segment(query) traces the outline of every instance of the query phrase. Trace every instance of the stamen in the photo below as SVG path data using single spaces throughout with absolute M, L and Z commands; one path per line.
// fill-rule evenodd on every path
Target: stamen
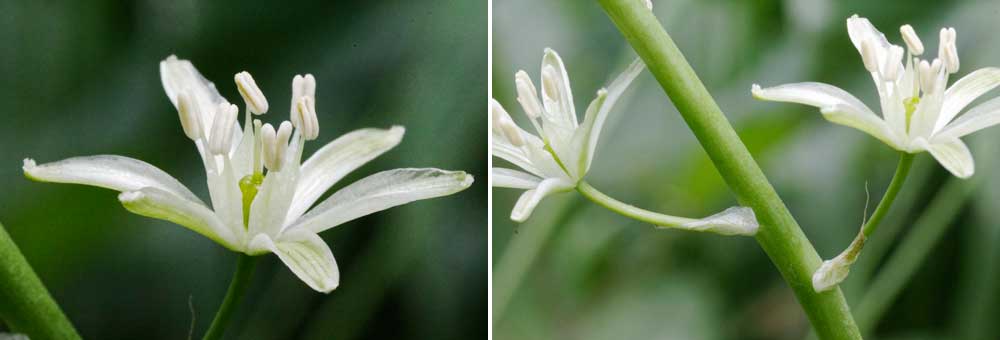
M 298 124 L 295 127 L 300 130 L 303 136 L 306 140 L 313 140 L 317 138 L 319 129 L 318 120 L 312 103 L 312 97 L 304 96 L 297 101 L 296 111 L 293 115 L 293 124 L 297 121 Z
M 526 144 L 524 141 L 517 126 L 513 122 L 508 119 L 501 118 L 499 123 L 502 130 L 504 134 L 513 146 L 520 147 Z
M 525 71 L 521 70 L 515 74 L 516 89 L 518 94 L 517 99 L 521 104 L 529 118 L 533 120 L 538 118 L 542 111 L 542 106 L 537 96 L 537 91 L 530 78 Z
M 542 71 L 542 84 L 544 90 L 542 94 L 544 100 L 548 102 L 557 103 L 559 100 L 560 93 L 558 89 L 559 86 L 557 72 L 554 67 L 550 65 L 546 65 Z
M 874 43 L 869 40 L 864 40 L 861 44 L 861 53 L 865 68 L 870 72 L 878 72 L 878 63 L 877 59 L 875 55 Z
M 234 105 L 226 103 L 220 103 L 216 112 L 212 126 L 212 130 L 209 143 L 209 150 L 212 154 L 221 155 L 227 155 L 231 147 L 233 127 L 236 123 L 236 119 L 238 108 Z
M 939 53 L 939 57 L 943 62 L 948 73 L 956 73 L 958 70 L 960 65 L 956 45 L 957 33 L 954 28 L 943 28 L 940 32 Z
M 263 161 L 266 168 L 272 171 L 277 171 L 276 168 L 279 162 L 275 159 L 277 156 L 277 152 L 275 149 L 276 132 L 271 124 L 266 124 L 261 127 L 261 141 L 263 153 Z
M 192 140 L 197 140 L 203 137 L 199 116 L 198 107 L 193 102 L 187 90 L 178 94 L 178 111 L 182 128 L 186 136 Z
M 882 74 L 885 80 L 894 81 L 898 78 L 900 74 L 901 62 L 904 52 L 903 48 L 899 46 L 894 45 L 889 47 L 889 54 L 885 61 L 882 70 Z
M 291 103 L 290 112 L 294 118 L 294 113 L 295 113 L 298 99 L 304 96 L 315 98 L 315 93 L 316 85 L 315 78 L 310 74 L 306 74 L 305 76 L 297 75 L 293 78 Z M 315 111 L 315 107 L 313 107 L 313 111 Z M 295 123 L 293 118 L 293 125 Z M 313 99 L 313 105 L 315 104 Z
M 255 82 L 251 75 L 248 72 L 245 71 L 235 74 L 234 79 L 238 89 L 246 104 L 248 110 L 255 114 L 263 114 L 267 112 L 268 108 L 268 103 L 262 92 Z
M 900 27 L 900 31 L 903 38 L 911 54 L 917 56 L 921 55 L 924 51 L 924 47 L 921 41 L 918 36 L 915 32 L 912 26 L 907 24 Z
M 255 119 L 253 122 L 254 130 L 254 134 L 256 137 L 254 141 L 254 147 L 253 162 L 251 166 L 255 174 L 261 173 L 263 172 L 262 145 L 261 137 L 262 121 Z

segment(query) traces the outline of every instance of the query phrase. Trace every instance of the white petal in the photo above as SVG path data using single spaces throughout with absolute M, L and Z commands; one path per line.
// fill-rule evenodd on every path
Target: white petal
M 283 232 L 276 241 L 264 233 L 256 235 L 250 243 L 250 249 L 255 252 L 269 251 L 275 253 L 286 266 L 301 280 L 311 288 L 319 292 L 328 293 L 338 287 L 340 275 L 337 264 L 330 249 L 322 239 L 314 233 L 302 230 Z
M 152 165 L 136 159 L 113 155 L 98 155 L 69 158 L 59 161 L 37 165 L 33 159 L 24 159 L 23 171 L 28 178 L 39 181 L 49 182 L 81 184 L 100 187 L 122 192 L 137 191 L 146 187 L 153 187 L 173 194 L 191 201 L 201 203 L 200 199 L 173 177 Z
M 226 99 L 220 95 L 214 84 L 203 76 L 193 65 L 190 61 L 176 58 L 172 55 L 160 62 L 160 74 L 162 84 L 167 95 L 176 108 L 178 104 L 177 96 L 184 91 L 188 91 L 194 103 L 198 106 L 198 111 L 201 115 L 201 126 L 206 127 L 203 131 L 207 139 L 210 132 L 216 109 L 220 103 L 229 103 Z M 234 138 L 239 140 L 241 133 L 237 127 Z
M 531 174 L 511 169 L 491 167 L 490 177 L 493 187 L 499 187 L 521 189 L 534 189 L 542 180 L 542 179 Z
M 274 235 L 281 231 L 285 225 L 285 218 L 288 214 L 297 185 L 297 181 L 300 175 L 299 168 L 292 166 L 282 166 L 282 170 L 269 172 L 265 177 L 251 205 L 250 212 L 249 229 L 252 234 L 263 233 Z
M 399 144 L 406 130 L 401 126 L 394 126 L 389 129 L 364 129 L 356 130 L 342 136 L 327 144 L 317 151 L 303 164 L 292 204 L 285 219 L 286 225 L 299 217 L 315 203 L 318 198 L 337 182 L 351 172 Z
M 288 230 L 301 229 L 318 233 L 359 217 L 415 201 L 449 195 L 466 189 L 473 183 L 473 177 L 465 172 L 457 171 L 448 171 L 430 168 L 423 169 L 410 168 L 384 171 L 364 178 L 336 192 L 287 228 Z
M 957 138 L 947 138 L 937 137 L 929 143 L 919 138 L 916 143 L 926 149 L 941 165 L 955 176 L 963 179 L 971 176 L 974 172 L 974 162 L 971 154 L 967 147 L 962 141 Z
M 984 68 L 975 71 L 956 81 L 952 86 L 948 88 L 944 95 L 943 104 L 935 126 L 935 131 L 938 131 L 946 125 L 963 109 L 970 103 L 985 93 L 1000 85 L 1000 68 Z
M 868 19 L 855 15 L 847 20 L 848 33 L 852 43 L 861 54 L 862 43 L 867 40 L 873 43 L 874 52 L 878 57 L 879 65 L 883 62 L 882 58 L 891 45 L 886 38 L 884 34 L 874 27 Z
M 546 48 L 542 63 L 542 99 L 545 109 L 544 115 L 551 121 L 564 128 L 573 128 L 577 126 L 577 118 L 568 76 L 564 65 L 558 54 L 550 48 Z M 547 83 L 546 78 L 547 69 L 555 70 L 551 73 L 551 83 Z
M 561 192 L 572 190 L 576 184 L 565 179 L 557 178 L 549 178 L 544 180 L 534 189 L 528 190 L 520 196 L 513 209 L 510 216 L 513 221 L 522 222 L 529 218 L 535 208 L 543 198 L 551 194 Z
M 959 138 L 964 136 L 1000 123 L 1000 98 L 995 98 L 976 106 L 972 108 L 944 127 L 936 136 L 941 137 L 950 137 Z
M 585 153 L 579 159 L 580 163 L 581 161 L 579 175 L 581 176 L 587 172 L 592 162 L 601 130 L 608 115 L 617 101 L 632 82 L 645 68 L 645 64 L 638 58 L 631 63 L 625 71 L 621 74 L 607 87 L 606 96 L 602 96 L 599 91 L 598 97 L 591 105 L 598 105 L 596 110 L 588 108 L 585 118 L 583 123 L 574 136 L 574 138 L 579 140 L 578 145 L 580 151 Z
M 147 187 L 140 190 L 123 192 L 118 197 L 121 202 L 126 209 L 136 214 L 172 222 L 192 230 L 234 251 L 244 251 L 238 244 L 238 239 L 226 225 L 208 208 L 201 203 L 194 202 L 180 197 L 172 193 L 153 187 Z
M 685 223 L 679 227 L 683 229 L 711 232 L 723 235 L 738 235 L 751 236 L 755 235 L 758 230 L 759 226 L 752 209 L 747 207 L 731 207 L 721 212 L 692 222 Z
M 877 116 L 857 98 L 841 89 L 827 84 L 811 82 L 787 84 L 763 89 L 755 84 L 752 89 L 753 96 L 758 99 L 771 101 L 790 102 L 818 107 L 826 119 L 834 123 L 855 128 L 867 133 L 893 147 L 898 149 L 899 147 L 894 134 L 885 122 Z

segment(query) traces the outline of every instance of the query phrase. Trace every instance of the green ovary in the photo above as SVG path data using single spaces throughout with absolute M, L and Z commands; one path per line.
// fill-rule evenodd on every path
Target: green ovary
M 264 175 L 260 173 L 253 173 L 255 174 L 244 176 L 239 182 L 239 187 L 242 194 L 242 207 L 244 227 L 248 229 L 249 221 L 249 215 L 251 206 L 254 199 L 258 192 L 260 186 L 264 179 Z
M 910 125 L 912 116 L 916 109 L 920 101 L 920 97 L 911 97 L 904 100 L 903 104 L 905 109 L 906 127 L 906 131 L 909 132 Z

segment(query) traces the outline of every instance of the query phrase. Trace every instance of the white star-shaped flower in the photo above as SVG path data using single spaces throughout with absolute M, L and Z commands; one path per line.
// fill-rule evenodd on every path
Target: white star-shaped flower
M 494 99 L 490 99 L 490 113 L 493 124 L 491 149 L 493 154 L 519 167 L 524 171 L 495 167 L 490 170 L 494 186 L 528 190 L 519 197 L 510 218 L 521 223 L 527 219 L 540 201 L 549 194 L 573 190 L 589 169 L 601 129 L 608 114 L 619 97 L 646 66 L 639 59 L 635 61 L 605 89 L 599 90 L 587 110 L 582 124 L 578 122 L 567 72 L 558 54 L 553 49 L 546 49 L 541 66 L 541 97 L 526 72 L 518 71 L 515 76 L 518 100 L 539 136 L 527 132 L 516 125 L 503 107 Z
M 984 68 L 972 72 L 946 88 L 950 74 L 956 73 L 960 67 L 956 46 L 956 32 L 953 27 L 940 30 L 938 58 L 928 61 L 917 58 L 925 51 L 923 45 L 910 25 L 903 25 L 900 30 L 907 48 L 890 44 L 884 35 L 866 19 L 855 15 L 847 20 L 848 33 L 854 46 L 861 54 L 865 67 L 871 74 L 879 94 L 882 116 L 880 117 L 853 95 L 832 85 L 812 82 L 788 84 L 769 88 L 762 88 L 755 84 L 751 90 L 755 98 L 772 101 L 792 102 L 818 107 L 826 119 L 834 123 L 853 127 L 871 135 L 897 150 L 910 153 L 929 152 L 940 164 L 957 177 L 966 178 L 974 174 L 974 162 L 971 154 L 960 138 L 974 132 L 1000 123 L 1000 99 L 992 99 L 959 114 L 974 100 L 1000 84 L 1000 68 Z
M 251 255 L 273 252 L 307 285 L 320 292 L 330 292 L 339 285 L 339 270 L 330 249 L 317 233 L 366 215 L 410 202 L 452 194 L 470 187 L 474 177 L 463 172 L 426 168 L 395 169 L 374 174 L 340 189 L 311 209 L 320 196 L 347 174 L 397 145 L 404 134 L 403 127 L 395 126 L 389 129 L 362 129 L 351 132 L 323 146 L 302 164 L 301 157 L 305 142 L 316 138 L 319 133 L 315 110 L 315 81 L 312 75 L 296 76 L 292 83 L 291 122 L 284 122 L 277 128 L 251 119 L 251 114 L 264 114 L 268 109 L 268 103 L 250 75 L 244 71 L 235 76 L 235 82 L 246 104 L 245 124 L 242 130 L 236 121 L 238 109 L 219 94 L 213 83 L 205 79 L 189 61 L 171 56 L 160 63 L 161 78 L 166 94 L 179 112 L 184 133 L 194 141 L 206 169 L 211 208 L 177 180 L 163 171 L 143 161 L 116 155 L 77 157 L 44 164 L 25 158 L 23 169 L 26 176 L 37 181 L 84 184 L 120 191 L 119 200 L 131 212 L 176 223 L 205 236 L 231 250 Z

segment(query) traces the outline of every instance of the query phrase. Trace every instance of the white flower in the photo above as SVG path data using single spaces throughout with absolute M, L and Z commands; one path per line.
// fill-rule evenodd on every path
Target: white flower
M 521 223 L 527 219 L 540 201 L 546 196 L 553 193 L 573 190 L 589 169 L 602 125 L 614 104 L 628 86 L 645 67 L 641 60 L 636 60 L 606 89 L 599 90 L 587 110 L 583 123 L 578 123 L 568 76 L 562 61 L 555 51 L 546 48 L 541 67 L 541 96 L 525 71 L 518 71 L 515 76 L 518 99 L 539 136 L 526 132 L 516 125 L 503 107 L 494 99 L 490 99 L 490 113 L 493 124 L 491 149 L 493 154 L 519 167 L 525 171 L 502 168 L 491 168 L 493 186 L 528 190 L 518 199 L 510 218 Z
M 185 134 L 194 141 L 206 169 L 211 208 L 178 181 L 163 171 L 143 161 L 116 155 L 79 157 L 38 165 L 31 159 L 25 159 L 23 168 L 26 176 L 39 181 L 85 184 L 120 191 L 119 200 L 131 212 L 176 223 L 207 237 L 231 250 L 252 255 L 274 252 L 305 284 L 320 292 L 330 292 L 339 285 L 339 270 L 330 249 L 317 233 L 369 214 L 414 201 L 452 194 L 469 187 L 474 178 L 464 172 L 414 168 L 390 170 L 371 175 L 341 189 L 309 210 L 324 192 L 349 173 L 398 144 L 404 133 L 403 127 L 395 126 L 389 129 L 362 129 L 351 132 L 325 145 L 301 164 L 304 142 L 317 138 L 318 130 L 315 109 L 315 80 L 311 75 L 297 76 L 293 79 L 292 123 L 283 122 L 278 129 L 258 121 L 251 122 L 250 112 L 261 114 L 267 111 L 268 103 L 248 73 L 242 72 L 234 78 L 248 107 L 242 132 L 236 120 L 237 108 L 220 95 L 213 84 L 204 78 L 189 61 L 171 56 L 160 63 L 161 80 L 167 95 L 178 111 Z
M 959 138 L 977 131 L 1000 123 L 1000 99 L 993 99 L 970 109 L 960 116 L 960 112 L 974 100 L 1000 84 L 1000 68 L 985 68 L 974 71 L 947 88 L 949 75 L 958 72 L 959 62 L 956 47 L 956 33 L 954 28 L 941 29 L 938 57 L 932 61 L 922 60 L 916 57 L 924 52 L 924 45 L 908 24 L 900 30 L 907 47 L 904 60 L 904 48 L 890 43 L 868 20 L 855 15 L 847 20 L 848 33 L 853 44 L 860 53 L 866 68 L 871 74 L 879 94 L 882 116 L 878 116 L 857 98 L 843 90 L 828 84 L 810 82 L 789 84 L 763 89 L 755 84 L 751 90 L 756 99 L 798 103 L 818 107 L 826 120 L 858 129 L 873 136 L 897 150 L 910 153 L 928 152 L 951 173 L 960 178 L 967 178 L 974 173 L 973 159 L 967 147 Z

